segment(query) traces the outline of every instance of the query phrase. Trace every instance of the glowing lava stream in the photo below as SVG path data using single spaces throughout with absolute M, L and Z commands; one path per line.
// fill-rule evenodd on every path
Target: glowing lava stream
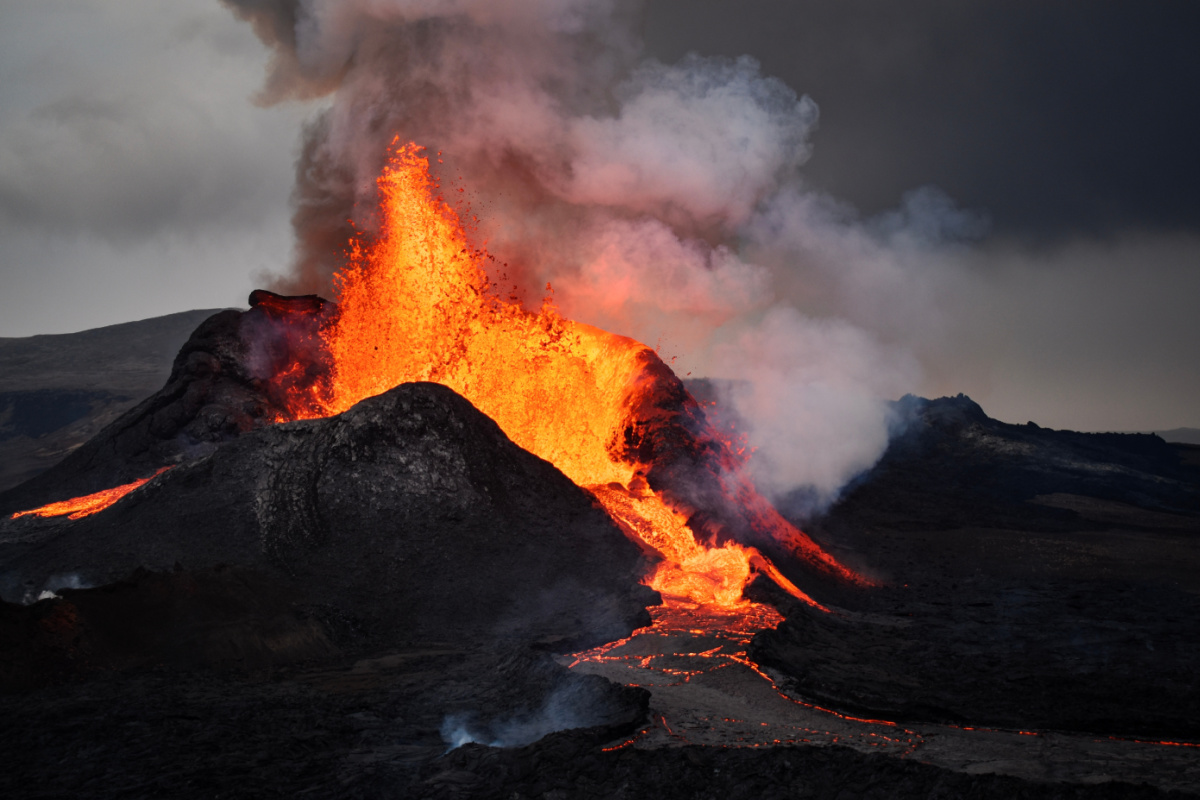
M 87 495 L 49 504 L 33 509 L 13 513 L 10 519 L 31 515 L 42 517 L 51 517 L 68 515 L 68 519 L 75 520 L 101 511 L 111 506 L 131 492 L 141 487 L 172 467 L 162 467 L 149 477 Z
M 348 266 L 336 276 L 337 312 L 321 332 L 331 363 L 329 378 L 307 388 L 282 387 L 293 419 L 338 414 L 363 399 L 409 381 L 432 381 L 449 386 L 493 419 L 516 444 L 554 464 L 578 485 L 588 488 L 630 537 L 664 560 L 647 582 L 664 593 L 723 608 L 745 607 L 742 592 L 754 569 L 767 573 L 794 596 L 820 607 L 785 578 L 756 550 L 730 541 L 718 546 L 698 543 L 687 520 L 696 509 L 676 509 L 645 481 L 650 465 L 640 462 L 646 439 L 673 413 L 656 403 L 665 375 L 679 383 L 651 350 L 636 341 L 562 318 L 549 298 L 535 313 L 497 295 L 482 266 L 487 254 L 471 248 L 457 216 L 436 194 L 421 147 L 394 141 L 388 166 L 379 179 L 381 229 L 374 243 L 351 242 Z M 726 495 L 787 549 L 846 580 L 862 580 L 781 518 L 736 472 L 741 463 L 732 446 L 709 427 L 695 436 L 724 462 L 718 476 Z
M 688 694 L 688 712 L 682 715 L 679 708 L 657 712 L 650 726 L 610 750 L 633 745 L 703 744 L 739 747 L 756 747 L 788 744 L 853 742 L 865 747 L 886 749 L 898 755 L 909 755 L 924 742 L 922 736 L 891 721 L 853 717 L 788 696 L 748 655 L 749 642 L 757 632 L 777 626 L 784 618 L 770 605 L 751 603 L 735 610 L 715 608 L 668 597 L 662 606 L 651 608 L 652 624 L 620 640 L 560 658 L 565 666 L 652 690 L 655 702 L 663 701 L 670 709 L 677 695 Z M 812 726 L 813 720 L 795 718 L 792 709 L 837 721 L 840 730 Z
M 1098 738 L 1093 734 L 894 722 L 845 714 L 793 695 L 747 655 L 750 642 L 756 631 L 776 626 L 782 619 L 770 606 L 753 604 L 733 612 L 668 598 L 662 607 L 650 608 L 654 623 L 621 640 L 557 659 L 572 670 L 651 690 L 651 721 L 633 735 L 603 749 L 652 749 L 682 745 L 734 748 L 843 745 L 865 752 L 883 752 L 969 773 L 996 772 L 1034 780 L 1150 782 L 1164 789 L 1190 789 L 1200 778 L 1200 761 L 1194 758 L 1197 742 Z
M 651 608 L 652 625 L 636 631 L 628 637 L 569 656 L 568 669 L 587 663 L 609 663 L 636 662 L 639 670 L 652 670 L 668 678 L 666 683 L 630 683 L 626 685 L 650 687 L 666 685 L 675 686 L 690 682 L 693 677 L 708 674 L 736 663 L 745 667 L 767 682 L 778 695 L 792 703 L 847 721 L 897 728 L 897 723 L 888 720 L 864 718 L 845 714 L 791 697 L 779 689 L 774 680 L 756 663 L 748 658 L 748 647 L 754 635 L 763 630 L 775 628 L 785 618 L 772 606 L 760 603 L 748 603 L 733 613 L 728 610 L 707 607 L 667 596 L 662 606 Z M 634 639 L 648 634 L 664 638 L 679 634 L 718 638 L 722 643 L 701 652 L 673 653 L 642 653 L 611 655 L 612 651 L 628 646 Z M 699 657 L 712 661 L 716 666 L 699 669 L 682 669 L 670 666 L 652 667 L 653 661 Z

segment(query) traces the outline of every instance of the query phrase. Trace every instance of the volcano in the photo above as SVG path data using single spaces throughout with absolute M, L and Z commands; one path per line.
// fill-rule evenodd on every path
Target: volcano
M 744 478 L 745 444 L 722 427 L 654 351 L 636 341 L 564 319 L 548 297 L 535 311 L 500 293 L 453 211 L 438 195 L 419 147 L 397 142 L 380 181 L 381 233 L 353 241 L 333 299 L 254 292 L 247 311 L 225 310 L 206 318 L 178 353 L 166 384 L 47 471 L 0 495 L 0 639 L 6 750 L 23 756 L 0 785 L 18 795 L 25 781 L 77 793 L 106 779 L 113 793 L 174 792 L 180 774 L 195 791 L 412 797 L 617 796 L 631 787 L 668 797 L 721 796 L 1160 796 L 1197 787 L 1195 576 L 1200 467 L 1192 451 L 1151 436 L 1094 436 L 997 423 L 965 397 L 897 402 L 898 432 L 880 463 L 856 482 L 826 515 L 801 520 L 803 503 L 778 511 Z M 100 753 L 62 769 L 64 749 Z M 118 721 L 129 738 L 106 735 Z
M 740 474 L 744 448 L 717 431 L 669 368 L 648 348 L 632 340 L 562 319 L 548 298 L 536 314 L 495 295 L 481 264 L 486 254 L 471 250 L 456 214 L 434 192 L 427 161 L 415 145 L 394 143 L 393 158 L 379 181 L 384 228 L 375 243 L 352 242 L 350 263 L 340 277 L 337 306 L 315 296 L 295 298 L 255 292 L 248 315 L 209 320 L 180 354 L 166 389 L 136 409 L 110 440 L 96 439 L 49 476 L 27 488 L 23 502 L 40 509 L 51 494 L 109 492 L 112 465 L 93 466 L 98 449 L 121 454 L 124 486 L 132 489 L 150 471 L 168 468 L 184 446 L 204 446 L 268 424 L 337 415 L 358 402 L 409 381 L 434 381 L 458 391 L 497 423 L 515 443 L 551 462 L 598 500 L 632 540 L 661 560 L 648 584 L 704 605 L 737 606 L 752 569 L 763 572 L 796 598 L 817 605 L 773 564 L 773 559 L 806 566 L 837 580 L 866 583 L 779 515 Z

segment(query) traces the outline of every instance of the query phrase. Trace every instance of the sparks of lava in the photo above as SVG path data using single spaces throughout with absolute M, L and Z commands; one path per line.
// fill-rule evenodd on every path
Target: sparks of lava
M 666 594 L 724 607 L 739 606 L 752 566 L 769 574 L 800 599 L 814 602 L 782 577 L 756 550 L 730 542 L 718 547 L 698 544 L 684 516 L 645 484 L 646 465 L 639 463 L 625 440 L 625 425 L 662 361 L 648 347 L 636 341 L 563 318 L 549 297 L 535 313 L 498 294 L 482 266 L 488 255 L 471 247 L 456 213 L 438 196 L 420 147 L 396 140 L 386 169 L 378 180 L 382 226 L 374 243 L 351 242 L 348 265 L 336 276 L 337 313 L 321 332 L 333 366 L 328 381 L 288 395 L 288 408 L 294 418 L 327 417 L 404 382 L 429 381 L 449 386 L 494 420 L 516 444 L 554 464 L 577 484 L 589 489 L 630 536 L 664 560 L 647 582 Z M 785 525 L 808 554 L 853 575 L 770 509 L 776 529 Z M 752 490 L 738 489 L 763 507 L 770 506 Z
M 91 494 L 45 505 L 38 508 L 14 513 L 9 519 L 14 519 L 28 515 L 43 517 L 51 517 L 67 515 L 69 519 L 74 520 L 102 511 L 164 472 L 171 468 L 167 466 L 158 470 L 151 476 Z

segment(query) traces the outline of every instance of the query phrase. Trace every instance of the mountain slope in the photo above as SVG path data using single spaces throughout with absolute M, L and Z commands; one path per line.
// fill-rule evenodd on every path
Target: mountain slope
M 48 469 L 146 396 L 158 390 L 167 379 L 176 353 L 200 322 L 216 310 L 195 310 L 73 333 L 0 339 L 0 492 Z

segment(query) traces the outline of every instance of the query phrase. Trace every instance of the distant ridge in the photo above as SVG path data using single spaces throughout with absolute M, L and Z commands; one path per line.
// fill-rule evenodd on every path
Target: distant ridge
M 176 354 L 195 328 L 218 309 L 200 309 L 70 333 L 0 338 L 0 492 L 49 468 L 143 398 L 159 390 L 168 377 Z
M 1172 428 L 1168 430 L 1140 431 L 1120 431 L 1120 433 L 1149 433 L 1154 435 L 1166 442 L 1173 444 L 1200 444 L 1200 428 Z
M 1161 431 L 1155 431 L 1155 433 L 1166 441 L 1172 443 L 1191 444 L 1200 445 L 1200 428 L 1188 428 L 1184 427 Z

